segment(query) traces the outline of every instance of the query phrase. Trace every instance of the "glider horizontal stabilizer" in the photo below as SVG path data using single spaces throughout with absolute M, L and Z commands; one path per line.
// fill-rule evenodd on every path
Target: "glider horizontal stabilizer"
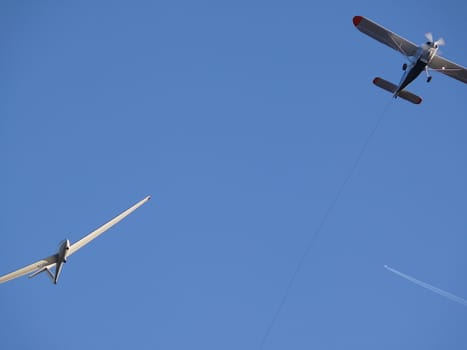
M 37 270 L 37 271 L 33 273 L 28 276 L 30 278 L 32 278 L 43 272 L 47 272 L 48 275 L 52 281 L 53 283 L 54 279 L 54 276 L 50 270 L 49 267 L 52 265 L 41 268 L 43 269 Z
M 394 93 L 398 90 L 398 86 L 392 83 L 381 78 L 378 77 L 373 80 L 374 84 L 379 87 L 389 92 Z M 422 102 L 422 98 L 406 90 L 403 90 L 399 92 L 394 96 L 397 97 L 398 96 L 410 102 L 415 104 L 419 104 Z

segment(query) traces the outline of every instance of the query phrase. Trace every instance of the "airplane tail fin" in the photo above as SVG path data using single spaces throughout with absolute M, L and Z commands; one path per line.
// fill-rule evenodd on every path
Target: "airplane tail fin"
M 388 81 L 378 77 L 373 80 L 374 84 L 379 87 L 387 91 L 392 93 L 396 93 L 398 86 Z M 410 102 L 415 104 L 419 104 L 422 102 L 422 98 L 406 90 L 403 90 L 398 92 L 398 93 L 393 96 L 397 97 L 398 96 Z
M 46 266 L 40 269 L 28 276 L 30 278 L 32 278 L 43 272 L 47 272 L 48 275 L 52 281 L 53 282 L 55 283 L 54 275 L 53 275 L 48 266 Z

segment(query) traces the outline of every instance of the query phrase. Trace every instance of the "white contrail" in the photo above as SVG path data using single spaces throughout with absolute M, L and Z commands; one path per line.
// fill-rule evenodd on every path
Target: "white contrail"
M 423 282 L 396 270 L 392 268 L 387 265 L 384 265 L 385 268 L 390 271 L 397 275 L 406 279 L 420 286 L 440 295 L 450 300 L 458 303 L 462 305 L 467 306 L 467 300 L 435 287 L 427 283 Z

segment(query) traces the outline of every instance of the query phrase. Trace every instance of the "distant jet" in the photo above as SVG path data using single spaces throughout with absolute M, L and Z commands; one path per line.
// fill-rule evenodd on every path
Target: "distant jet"
M 31 273 L 30 278 L 38 275 L 43 272 L 47 272 L 53 283 L 56 285 L 64 263 L 66 263 L 68 257 L 73 254 L 119 222 L 134 211 L 150 200 L 150 196 L 147 197 L 97 229 L 73 244 L 67 239 L 62 242 L 57 253 L 20 269 L 0 277 L 0 283 L 3 283 L 21 276 Z M 54 273 L 52 273 L 50 269 L 55 266 Z
M 373 80 L 373 83 L 379 87 L 392 93 L 394 98 L 400 97 L 415 104 L 419 104 L 423 101 L 420 97 L 404 89 L 423 71 L 427 73 L 427 82 L 430 82 L 432 77 L 429 75 L 428 68 L 435 70 L 467 84 L 467 69 L 438 55 L 439 46 L 444 45 L 444 39 L 440 38 L 435 42 L 431 33 L 426 33 L 427 42 L 419 46 L 385 28 L 382 26 L 362 16 L 354 16 L 353 23 L 357 29 L 375 39 L 401 53 L 409 59 L 409 64 L 404 63 L 402 67 L 404 73 L 398 86 L 397 85 L 378 77 Z
M 425 282 L 419 280 L 411 276 L 405 274 L 395 269 L 388 266 L 389 265 L 384 265 L 384 267 L 388 270 L 401 277 L 407 280 L 424 288 L 440 295 L 450 300 L 458 303 L 462 305 L 467 306 L 467 300 L 464 299 L 448 292 L 441 289 L 433 286 Z

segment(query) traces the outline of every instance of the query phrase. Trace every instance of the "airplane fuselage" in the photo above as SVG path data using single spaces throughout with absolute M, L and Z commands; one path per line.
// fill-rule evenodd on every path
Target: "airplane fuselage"
M 425 70 L 426 68 L 427 63 L 424 62 L 419 59 L 416 62 L 407 68 L 402 77 L 398 88 L 395 93 L 396 96 L 400 91 L 401 91 L 419 76 L 421 72 Z
M 418 50 L 417 54 L 414 61 L 407 67 L 401 79 L 400 83 L 398 87 L 394 94 L 395 97 L 406 87 L 419 76 L 422 71 L 426 70 L 428 64 L 435 55 L 438 49 L 439 48 L 433 46 L 425 47 L 421 46 Z M 429 43 L 426 44 L 429 45 Z

